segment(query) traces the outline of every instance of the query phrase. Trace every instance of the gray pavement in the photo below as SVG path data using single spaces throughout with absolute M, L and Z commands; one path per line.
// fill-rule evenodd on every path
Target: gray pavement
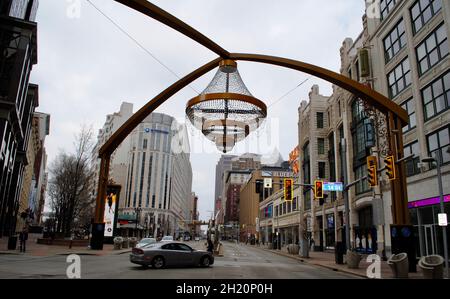
M 253 247 L 224 242 L 224 257 L 215 257 L 215 264 L 209 268 L 175 268 L 156 270 L 150 268 L 146 269 L 130 263 L 128 253 L 99 256 L 85 255 L 81 256 L 81 278 L 93 278 L 108 279 L 112 278 L 127 279 L 159 279 L 163 278 L 172 279 L 279 279 L 283 278 L 292 279 L 334 279 L 357 278 L 357 277 L 320 267 L 305 264 L 291 258 L 278 255 L 268 251 Z M 0 278 L 66 278 L 66 271 L 68 264 L 64 255 L 59 255 L 44 257 L 37 257 L 22 255 L 0 255 Z M 190 245 L 194 248 L 203 249 L 203 243 L 191 241 Z

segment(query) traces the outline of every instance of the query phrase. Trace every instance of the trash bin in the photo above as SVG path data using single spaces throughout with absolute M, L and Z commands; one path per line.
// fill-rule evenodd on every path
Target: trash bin
M 10 236 L 8 240 L 8 250 L 16 250 L 17 244 L 17 238 L 18 240 L 17 236 Z
M 400 278 L 404 279 L 408 278 L 409 268 L 409 264 L 408 257 L 407 253 L 401 253 L 399 254 L 395 254 L 391 256 L 387 262 L 391 269 L 395 278 Z
M 344 260 L 345 246 L 343 242 L 337 242 L 335 248 L 335 263 L 338 264 L 344 264 Z
M 115 237 L 113 241 L 114 241 L 114 250 L 121 250 L 123 241 L 123 238 L 121 237 Z
M 135 247 L 137 243 L 137 239 L 136 237 L 132 237 L 130 238 L 129 239 L 129 247 L 134 248 L 135 248 Z
M 347 249 L 346 258 L 348 268 L 353 269 L 357 269 L 359 268 L 359 264 L 362 258 L 362 255 L 352 251 L 348 250 Z
M 419 266 L 422 270 L 424 278 L 427 279 L 443 279 L 444 258 L 438 255 L 429 255 L 431 256 L 426 256 L 421 258 L 419 261 Z

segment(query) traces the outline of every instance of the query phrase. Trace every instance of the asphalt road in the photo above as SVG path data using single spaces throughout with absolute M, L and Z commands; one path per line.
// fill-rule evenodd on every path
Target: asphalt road
M 350 275 L 330 270 L 322 267 L 307 265 L 296 260 L 282 256 L 257 248 L 226 242 L 224 256 L 215 258 L 215 264 L 209 268 L 175 268 L 156 270 L 151 268 L 147 269 L 129 262 L 129 254 L 98 256 L 85 255 L 81 257 L 81 279 L 95 278 L 106 279 L 112 278 L 127 279 L 159 279 L 163 278 L 172 279 L 266 279 L 334 279 L 357 278 Z M 69 264 L 66 260 L 67 256 L 38 257 L 15 255 L 0 255 L 0 278 L 66 278 L 66 271 Z M 197 248 L 202 247 L 203 243 L 192 242 L 190 245 Z

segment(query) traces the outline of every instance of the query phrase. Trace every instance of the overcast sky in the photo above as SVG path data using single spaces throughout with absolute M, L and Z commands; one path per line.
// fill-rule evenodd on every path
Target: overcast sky
M 41 0 L 37 18 L 39 62 L 32 72 L 32 82 L 40 85 L 40 104 L 38 111 L 51 113 L 51 131 L 46 144 L 50 164 L 60 150 L 72 151 L 73 139 L 82 124 L 92 125 L 96 132 L 102 127 L 107 114 L 118 111 L 122 101 L 132 102 L 136 111 L 160 92 L 175 82 L 177 78 L 131 40 L 85 0 Z M 338 72 L 340 67 L 339 50 L 345 37 L 357 38 L 362 29 L 362 18 L 365 0 L 159 0 L 152 2 L 186 22 L 231 52 L 246 52 L 281 56 L 315 64 Z M 251 138 L 249 143 L 244 143 L 236 147 L 232 154 L 240 154 L 258 150 L 257 144 L 265 144 L 261 139 L 270 134 L 270 146 L 260 146 L 261 154 L 267 155 L 277 147 L 285 160 L 288 154 L 298 143 L 297 137 L 298 107 L 301 100 L 307 100 L 312 84 L 319 84 L 322 94 L 330 95 L 331 85 L 321 80 L 313 78 L 280 101 L 278 99 L 309 77 L 309 75 L 272 66 L 239 61 L 238 66 L 245 83 L 254 96 L 264 101 L 268 107 L 268 124 Z M 169 28 L 111 0 L 91 0 L 95 5 L 116 22 L 156 57 L 181 77 L 215 58 L 215 54 Z M 198 134 L 191 135 L 193 178 L 193 191 L 199 195 L 199 208 L 202 220 L 210 217 L 213 208 L 215 167 L 220 155 L 215 147 Z M 171 115 L 185 122 L 184 110 L 186 102 L 204 89 L 215 73 L 216 69 L 192 84 L 193 89 L 187 87 L 156 111 Z M 191 127 L 188 132 L 196 133 Z

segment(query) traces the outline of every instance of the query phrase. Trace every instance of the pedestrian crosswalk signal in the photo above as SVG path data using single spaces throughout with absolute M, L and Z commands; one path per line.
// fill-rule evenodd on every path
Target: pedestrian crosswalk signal
M 293 179 L 285 179 L 284 182 L 284 197 L 285 201 L 293 201 Z
M 396 179 L 395 163 L 394 156 L 389 156 L 384 159 L 384 161 L 386 170 L 386 174 L 389 180 L 391 181 Z
M 314 187 L 315 198 L 318 199 L 322 199 L 324 197 L 323 188 L 323 181 L 315 181 Z

